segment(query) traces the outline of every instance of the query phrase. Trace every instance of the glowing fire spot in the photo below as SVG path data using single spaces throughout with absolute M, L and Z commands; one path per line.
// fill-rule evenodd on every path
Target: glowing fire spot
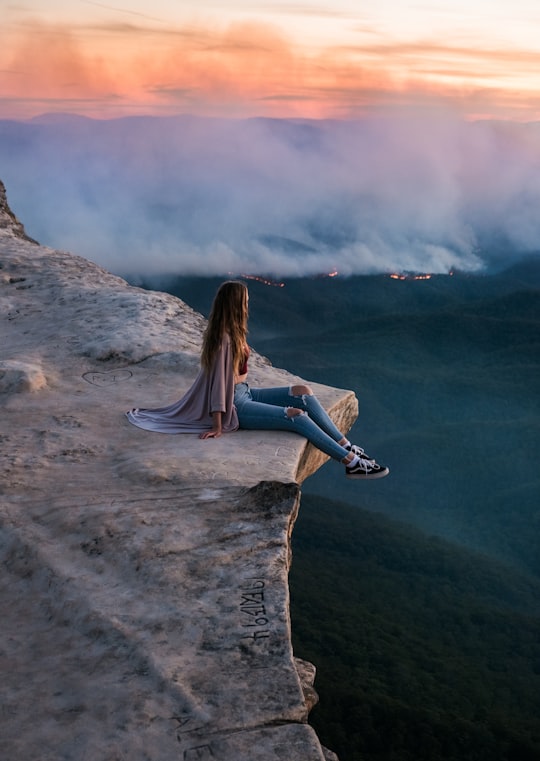
M 281 288 L 285 286 L 285 283 L 271 280 L 260 276 L 245 274 L 241 274 L 240 277 L 247 280 L 252 280 L 263 284 L 268 286 L 277 287 Z
M 432 274 L 417 274 L 417 275 L 397 273 L 393 273 L 389 275 L 391 279 L 400 280 L 428 280 L 432 278 Z

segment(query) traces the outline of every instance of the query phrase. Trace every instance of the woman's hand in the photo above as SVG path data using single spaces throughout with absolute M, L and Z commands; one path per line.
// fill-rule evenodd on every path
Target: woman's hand
M 218 438 L 222 435 L 222 412 L 213 412 L 212 415 L 213 421 L 213 425 L 212 429 L 199 434 L 199 439 Z
M 203 432 L 204 433 L 199 434 L 199 438 L 201 439 L 216 438 L 220 437 L 222 434 L 222 430 L 220 429 L 211 429 L 211 430 Z

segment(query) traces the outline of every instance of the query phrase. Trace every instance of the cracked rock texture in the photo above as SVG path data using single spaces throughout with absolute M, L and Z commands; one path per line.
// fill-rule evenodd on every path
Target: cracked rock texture
M 0 547 L 1 658 L 0 757 L 20 761 L 173 761 L 320 761 L 337 757 L 324 749 L 306 720 L 315 699 L 313 666 L 294 658 L 291 645 L 288 597 L 289 540 L 299 506 L 301 482 L 327 459 L 299 437 L 285 433 L 242 431 L 204 442 L 192 435 L 169 436 L 135 429 L 123 416 L 131 406 L 156 406 L 179 398 L 196 376 L 204 318 L 173 296 L 140 290 L 82 258 L 35 244 L 10 210 L 0 182 Z M 311 384 L 335 420 L 346 431 L 357 416 L 357 402 L 352 392 Z M 250 363 L 251 384 L 286 384 L 303 380 L 275 367 L 254 351 Z

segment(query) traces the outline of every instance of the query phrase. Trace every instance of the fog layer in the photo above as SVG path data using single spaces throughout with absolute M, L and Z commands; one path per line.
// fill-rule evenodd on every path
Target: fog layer
M 116 272 L 204 274 L 251 273 L 291 276 L 337 271 L 345 275 L 392 271 L 445 272 L 455 269 L 470 271 L 497 268 L 540 249 L 540 128 L 537 124 L 469 123 L 431 115 L 350 122 L 273 120 L 217 120 L 186 117 L 160 118 L 146 117 L 99 121 L 76 117 L 45 117 L 29 122 L 0 121 L 0 174 L 7 187 L 10 203 L 31 236 L 48 245 L 77 252 Z

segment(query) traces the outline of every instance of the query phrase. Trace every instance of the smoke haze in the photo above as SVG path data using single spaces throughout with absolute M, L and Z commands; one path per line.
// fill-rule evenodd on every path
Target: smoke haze
M 6 185 L 10 204 L 30 235 L 43 244 L 76 252 L 120 274 L 201 274 L 254 273 L 288 277 L 337 271 L 343 275 L 395 271 L 436 272 L 490 270 L 540 250 L 540 125 L 487 122 L 467 123 L 431 113 L 418 117 L 405 116 L 350 122 L 258 119 L 229 120 L 182 117 L 161 118 L 137 117 L 105 121 L 69 116 L 42 117 L 28 122 L 0 121 L 0 176 Z

